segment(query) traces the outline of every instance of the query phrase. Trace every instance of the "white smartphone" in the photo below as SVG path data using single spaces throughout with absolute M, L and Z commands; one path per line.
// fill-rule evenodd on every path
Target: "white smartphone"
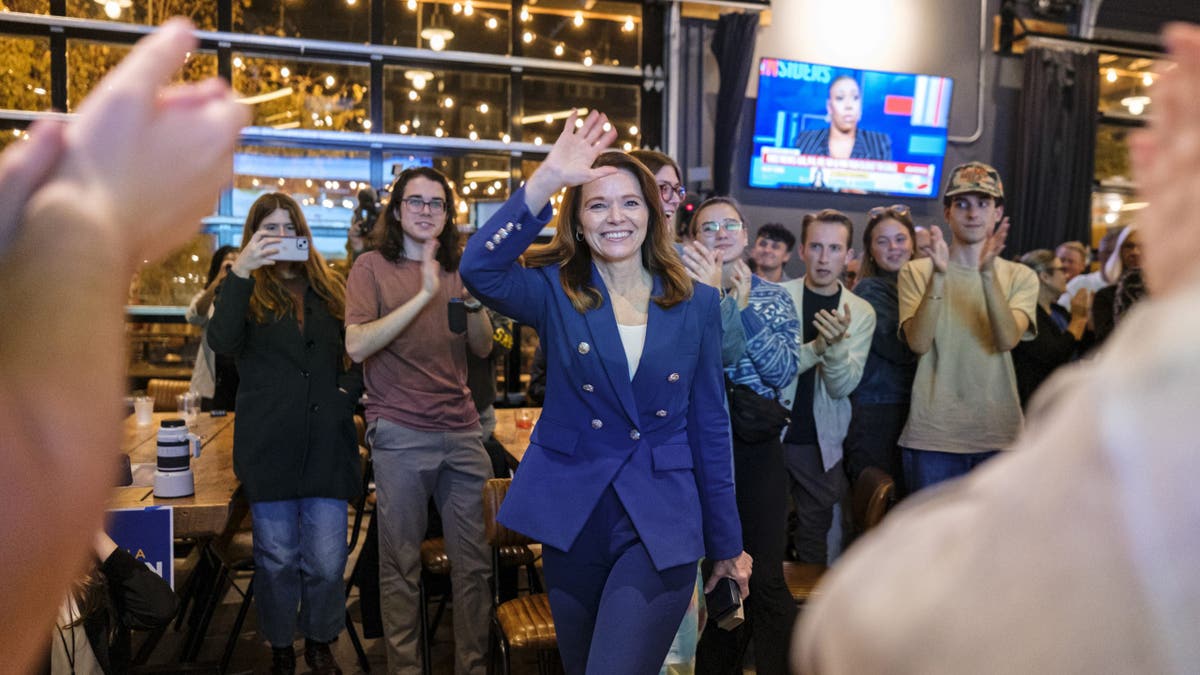
M 278 245 L 278 252 L 270 256 L 269 259 L 280 261 L 304 261 L 308 259 L 309 255 L 309 238 L 301 236 L 281 236 Z

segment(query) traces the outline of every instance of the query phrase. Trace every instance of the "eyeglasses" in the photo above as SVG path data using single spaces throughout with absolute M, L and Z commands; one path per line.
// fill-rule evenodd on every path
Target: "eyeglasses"
M 679 184 L 673 184 L 664 182 L 658 184 L 660 195 L 663 201 L 670 201 L 673 196 L 677 196 L 681 200 L 686 198 L 687 191 L 685 187 Z
M 743 230 L 743 222 L 733 219 L 726 219 L 719 221 L 711 221 L 700 223 L 699 230 L 704 233 L 716 233 L 723 229 L 727 232 L 737 232 Z
M 868 211 L 869 218 L 875 218 L 887 215 L 898 217 L 905 217 L 910 215 L 911 211 L 907 205 L 899 204 L 895 204 L 887 207 L 874 207 Z
M 411 196 L 402 200 L 409 212 L 415 214 L 420 214 L 427 206 L 432 215 L 439 215 L 445 212 L 446 206 L 446 201 L 439 198 L 434 198 L 426 201 L 416 196 Z

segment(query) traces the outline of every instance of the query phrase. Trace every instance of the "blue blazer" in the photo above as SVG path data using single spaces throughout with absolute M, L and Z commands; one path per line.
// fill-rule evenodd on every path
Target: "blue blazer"
M 558 266 L 525 269 L 516 261 L 551 218 L 549 205 L 536 217 L 526 207 L 523 187 L 468 241 L 460 267 L 461 278 L 472 293 L 490 307 L 537 330 L 548 363 L 544 409 L 497 519 L 504 525 L 560 550 L 569 550 L 607 487 L 613 486 L 658 570 L 693 562 L 704 556 L 716 560 L 734 558 L 743 548 L 735 498 L 728 416 L 725 409 L 718 296 L 714 289 L 696 283 L 693 297 L 666 310 L 650 302 L 645 347 L 632 383 L 607 289 L 593 266 L 592 283 L 604 296 L 603 306 L 581 315 L 573 306 L 560 285 Z M 653 296 L 661 295 L 661 280 L 655 277 Z

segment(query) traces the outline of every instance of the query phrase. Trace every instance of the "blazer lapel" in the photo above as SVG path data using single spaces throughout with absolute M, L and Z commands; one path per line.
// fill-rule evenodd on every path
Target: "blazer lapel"
M 600 360 L 602 366 L 630 421 L 635 424 L 639 422 L 632 383 L 629 377 L 628 363 L 617 326 L 612 306 L 612 300 L 602 279 L 593 264 L 592 271 L 592 284 L 601 291 L 604 303 L 600 308 L 583 313 L 594 342 L 592 348 Z

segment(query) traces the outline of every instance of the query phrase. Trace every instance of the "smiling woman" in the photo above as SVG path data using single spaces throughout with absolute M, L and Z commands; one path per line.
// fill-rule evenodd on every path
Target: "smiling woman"
M 578 126 L 573 112 L 544 163 L 468 243 L 460 267 L 464 283 L 489 307 L 537 330 L 547 357 L 545 406 L 497 520 L 543 543 L 544 569 L 560 652 L 567 672 L 658 673 L 693 594 L 699 557 L 715 561 L 710 587 L 722 576 L 735 577 L 746 594 L 750 561 L 742 549 L 731 471 L 728 417 L 725 412 L 717 293 L 710 287 L 691 282 L 673 247 L 674 234 L 663 215 L 654 175 L 626 153 L 604 151 L 618 136 L 605 116 L 593 111 Z M 525 267 L 516 262 L 551 217 L 550 198 L 565 189 L 552 242 L 525 255 Z

